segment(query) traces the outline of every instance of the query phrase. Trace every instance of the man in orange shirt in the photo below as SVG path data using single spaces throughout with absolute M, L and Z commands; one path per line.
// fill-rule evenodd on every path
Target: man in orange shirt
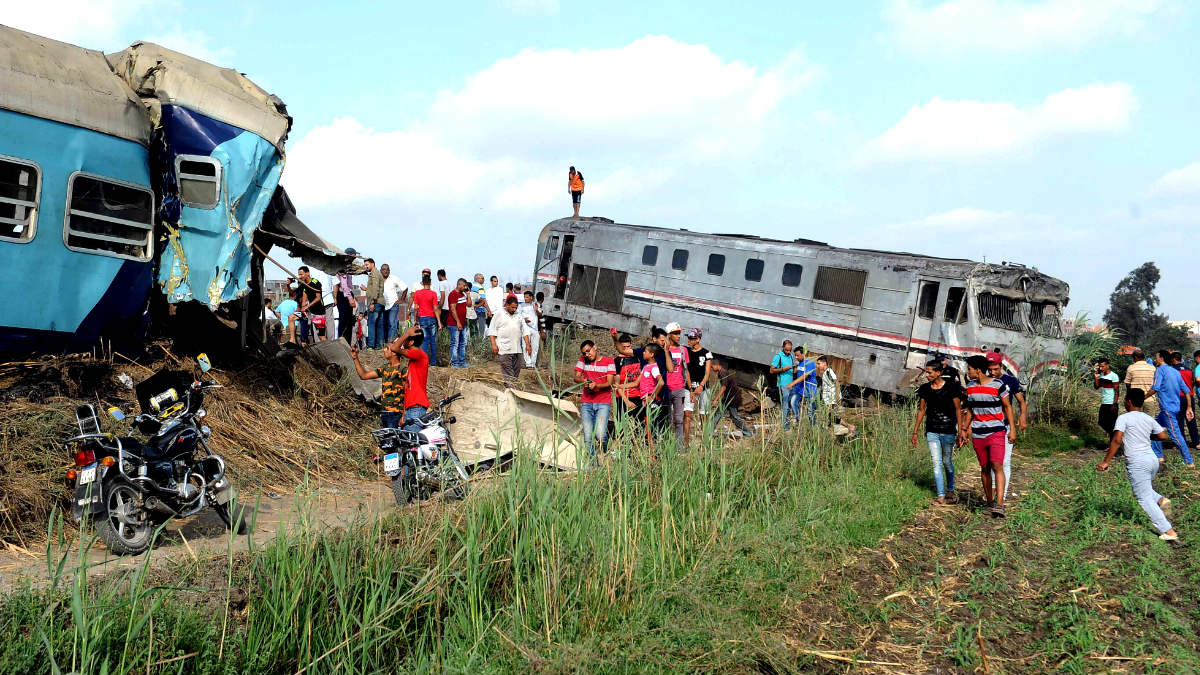
M 569 167 L 568 186 L 569 193 L 572 197 L 573 211 L 573 217 L 578 219 L 581 202 L 581 198 L 585 188 L 584 180 L 582 173 L 577 172 L 574 166 Z

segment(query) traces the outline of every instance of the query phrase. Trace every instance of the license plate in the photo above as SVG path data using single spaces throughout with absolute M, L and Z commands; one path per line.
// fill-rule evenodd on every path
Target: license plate
M 78 477 L 78 483 L 80 486 L 92 483 L 95 480 L 97 468 L 94 464 L 93 466 L 87 467 L 81 470 Z
M 383 468 L 386 473 L 398 472 L 400 467 L 400 457 L 398 453 L 392 453 L 384 456 L 383 461 Z

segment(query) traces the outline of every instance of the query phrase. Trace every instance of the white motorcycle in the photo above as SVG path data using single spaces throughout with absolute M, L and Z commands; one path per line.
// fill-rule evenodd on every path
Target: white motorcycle
M 414 500 L 426 500 L 439 490 L 452 499 L 464 499 L 468 491 L 468 474 L 452 446 L 448 425 L 455 423 L 455 417 L 444 418 L 443 409 L 462 395 L 456 394 L 440 401 L 436 407 L 425 414 L 419 421 L 422 428 L 418 431 L 390 428 L 377 429 L 372 432 L 383 454 L 375 456 L 374 461 L 383 465 L 384 473 L 391 478 L 392 491 L 398 506 L 403 506 Z

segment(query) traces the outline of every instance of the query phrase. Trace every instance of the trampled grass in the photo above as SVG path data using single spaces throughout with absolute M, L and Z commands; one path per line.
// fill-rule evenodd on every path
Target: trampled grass
M 797 660 L 779 633 L 792 618 L 792 599 L 850 550 L 872 544 L 907 520 L 929 495 L 913 478 L 926 474 L 927 451 L 907 445 L 904 411 L 896 409 L 865 421 L 862 440 L 837 445 L 823 430 L 732 443 L 711 434 L 687 451 L 664 445 L 651 450 L 631 441 L 618 448 L 624 457 L 580 473 L 556 474 L 540 470 L 521 453 L 506 476 L 481 481 L 467 501 L 457 505 L 427 504 L 333 533 L 302 525 L 251 552 L 202 566 L 177 566 L 170 577 L 138 575 L 99 583 L 80 575 L 60 575 L 50 588 L 22 592 L 0 602 L 0 628 L 14 638 L 0 643 L 0 671 L 156 672 L 645 671 L 792 669 Z

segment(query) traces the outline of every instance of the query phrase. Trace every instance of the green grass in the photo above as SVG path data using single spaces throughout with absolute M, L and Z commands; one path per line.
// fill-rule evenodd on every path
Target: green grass
M 910 479 L 927 465 L 926 450 L 909 448 L 898 411 L 863 426 L 864 440 L 836 445 L 824 432 L 730 444 L 711 434 L 692 450 L 658 447 L 658 461 L 637 444 L 624 447 L 633 457 L 578 474 L 550 474 L 519 458 L 508 476 L 481 484 L 466 502 L 452 509 L 429 505 L 332 533 L 301 525 L 247 556 L 229 556 L 224 568 L 207 571 L 179 566 L 171 583 L 136 575 L 114 583 L 61 573 L 49 589 L 21 592 L 0 602 L 0 629 L 18 637 L 0 644 L 0 671 L 164 672 L 397 671 L 609 671 L 750 670 L 766 663 L 780 670 L 794 669 L 795 658 L 774 635 L 792 619 L 790 600 L 853 548 L 871 545 L 900 526 L 929 496 Z M 246 607 L 226 604 L 225 597 L 246 594 Z

